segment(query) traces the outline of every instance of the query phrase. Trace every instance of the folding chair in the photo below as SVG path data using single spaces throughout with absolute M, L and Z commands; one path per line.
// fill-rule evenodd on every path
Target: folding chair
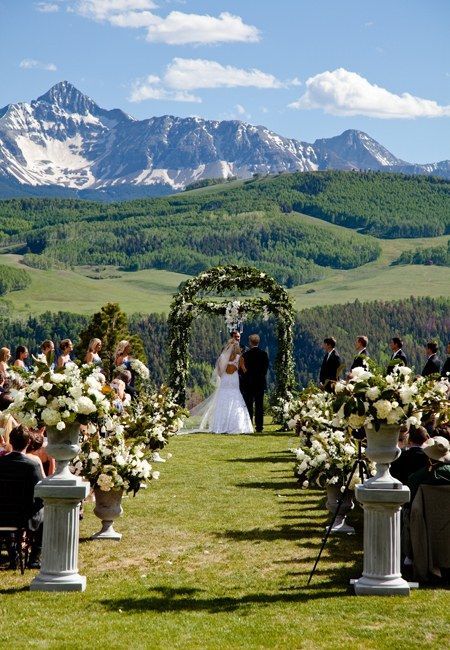
M 21 573 L 23 575 L 27 564 L 30 546 L 30 535 L 27 524 L 28 520 L 28 514 L 31 508 L 29 491 L 25 489 L 22 481 L 13 474 L 9 473 L 0 477 L 0 539 L 4 540 L 7 548 L 10 560 L 10 565 L 14 566 L 18 560 Z

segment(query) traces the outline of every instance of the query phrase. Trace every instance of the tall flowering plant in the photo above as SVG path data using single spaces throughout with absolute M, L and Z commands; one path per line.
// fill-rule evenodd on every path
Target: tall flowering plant
M 79 368 L 75 363 L 68 363 L 64 369 L 53 370 L 46 363 L 38 361 L 35 374 L 31 376 L 28 383 L 18 390 L 14 391 L 14 401 L 8 409 L 17 421 L 30 428 L 36 428 L 44 425 L 55 427 L 60 431 L 64 430 L 67 424 L 76 422 L 87 425 L 93 423 L 97 423 L 109 413 L 111 407 L 110 390 L 104 386 L 104 379 L 99 370 L 91 366 L 83 366 Z
M 136 494 L 139 489 L 146 487 L 150 480 L 159 478 L 159 472 L 152 470 L 151 458 L 144 444 L 133 444 L 128 446 L 120 434 L 115 434 L 105 439 L 98 436 L 94 436 L 87 439 L 82 443 L 80 452 L 74 460 L 74 468 L 76 473 L 81 475 L 89 481 L 92 487 L 97 488 L 103 491 L 122 490 Z
M 450 413 L 449 392 L 449 384 L 447 380 L 438 380 L 427 377 L 414 377 L 410 368 L 403 366 L 396 366 L 388 376 L 362 368 L 355 368 L 347 382 L 340 381 L 336 383 L 333 406 L 336 422 L 344 419 L 348 428 L 354 430 L 362 428 L 378 430 L 382 425 L 399 425 L 403 424 L 416 426 L 420 425 L 423 419 L 431 414 L 438 418 L 448 418 Z

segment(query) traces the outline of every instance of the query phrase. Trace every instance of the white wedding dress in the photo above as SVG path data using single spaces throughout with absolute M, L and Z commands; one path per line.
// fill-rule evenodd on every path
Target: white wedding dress
M 253 428 L 247 408 L 239 387 L 239 376 L 238 369 L 240 356 L 238 355 L 233 361 L 229 360 L 231 350 L 226 348 L 217 361 L 215 373 L 218 386 L 213 395 L 192 410 L 189 418 L 180 433 L 209 432 L 219 434 L 238 434 L 253 433 Z M 234 365 L 237 369 L 231 374 L 226 373 L 227 365 Z

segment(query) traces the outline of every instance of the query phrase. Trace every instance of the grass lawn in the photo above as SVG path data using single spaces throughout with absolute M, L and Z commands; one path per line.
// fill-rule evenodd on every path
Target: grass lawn
M 301 491 L 292 476 L 292 462 L 288 451 L 290 434 L 274 433 L 249 436 L 181 436 L 171 441 L 172 460 L 161 467 L 163 477 L 149 489 L 123 501 L 125 514 L 115 527 L 124 534 L 121 542 L 89 542 L 89 536 L 100 527 L 89 503 L 81 526 L 80 569 L 88 578 L 87 592 L 80 594 L 31 593 L 26 589 L 35 572 L 17 573 L 1 571 L 1 624 L 0 647 L 9 648 L 199 648 L 342 648 L 369 649 L 382 648 L 444 648 L 450 632 L 448 591 L 426 589 L 413 592 L 411 597 L 354 597 L 347 586 L 350 578 L 361 575 L 362 520 L 359 509 L 351 516 L 359 534 L 345 539 L 331 538 L 311 587 L 304 587 L 317 552 L 327 516 L 321 491 Z

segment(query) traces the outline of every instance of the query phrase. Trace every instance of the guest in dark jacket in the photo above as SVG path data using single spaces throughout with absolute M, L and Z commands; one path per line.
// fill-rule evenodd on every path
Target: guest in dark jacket
M 353 360 L 351 367 L 351 371 L 352 370 L 357 367 L 364 367 L 364 361 L 369 358 L 368 351 L 367 353 L 368 338 L 365 336 L 358 336 L 355 342 L 355 346 L 357 353 Z
M 408 366 L 407 358 L 403 350 L 403 341 L 398 337 L 393 337 L 390 342 L 390 346 L 392 353 L 387 369 L 387 374 L 391 373 L 393 368 L 397 365 Z
M 390 471 L 391 475 L 406 485 L 410 475 L 419 470 L 428 466 L 428 458 L 422 448 L 429 438 L 429 436 L 425 428 L 421 427 L 410 427 L 408 438 L 408 446 L 402 450 L 401 454 L 398 459 L 391 464 Z
M 30 433 L 23 426 L 17 426 L 10 431 L 9 439 L 12 449 L 10 453 L 0 457 L 0 482 L 2 486 L 2 493 L 0 497 L 0 525 L 7 526 L 13 525 L 28 528 L 32 535 L 32 544 L 29 562 L 29 567 L 38 568 L 42 539 L 43 503 L 41 499 L 34 497 L 34 487 L 42 478 L 38 465 L 25 455 L 31 439 Z M 21 486 L 21 490 L 12 490 L 6 494 L 5 485 Z
M 450 380 L 450 342 L 449 344 L 448 342 L 446 352 L 447 350 L 447 355 L 448 355 L 443 365 L 441 372 L 441 376 L 445 378 L 449 378 Z
M 437 355 L 438 348 L 437 343 L 433 341 L 429 341 L 426 346 L 427 361 L 422 371 L 421 375 L 424 377 L 440 373 L 441 365 L 441 361 Z
M 336 340 L 332 337 L 324 338 L 323 347 L 325 353 L 320 370 L 319 379 L 320 384 L 323 389 L 329 392 L 334 392 L 334 387 L 337 380 L 340 368 L 342 364 L 341 358 L 336 350 Z
M 255 420 L 255 428 L 256 432 L 262 432 L 263 428 L 263 412 L 264 392 L 267 386 L 266 377 L 269 365 L 269 359 L 267 353 L 259 348 L 260 338 L 258 334 L 253 334 L 249 336 L 250 347 L 242 356 L 241 377 L 240 386 L 251 420 L 253 420 L 253 413 Z

